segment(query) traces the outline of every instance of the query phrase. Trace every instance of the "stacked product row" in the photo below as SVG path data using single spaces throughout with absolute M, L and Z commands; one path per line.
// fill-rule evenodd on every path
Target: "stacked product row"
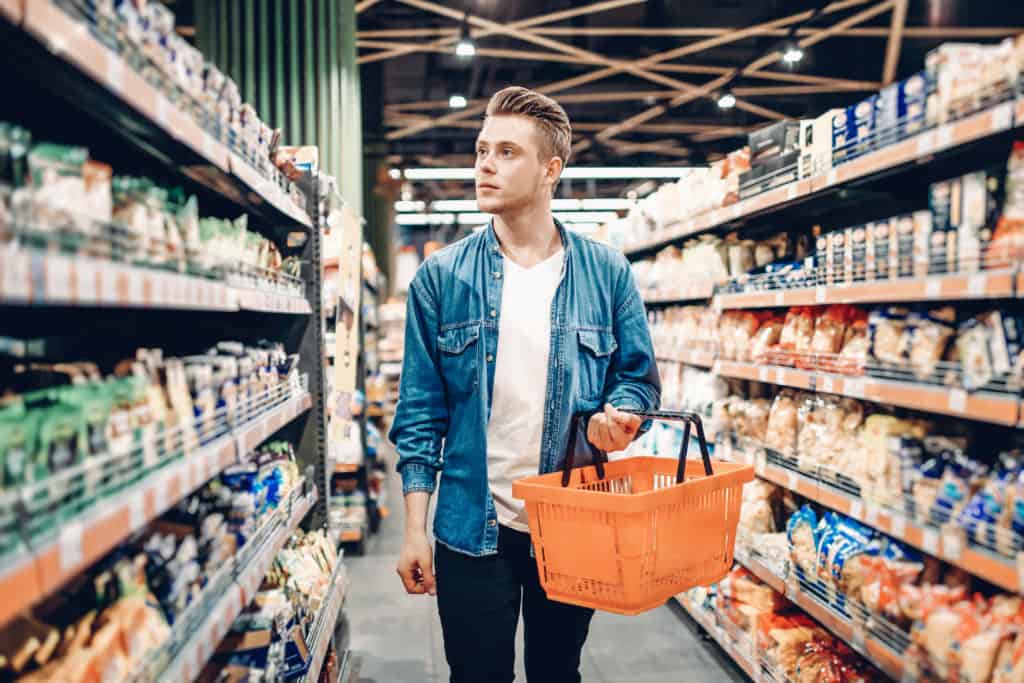
M 301 481 L 290 444 L 285 442 L 266 444 L 246 462 L 227 470 L 194 494 L 178 503 L 162 516 L 33 611 L 8 622 L 0 632 L 0 670 L 13 680 L 34 682 L 102 680 L 125 681 L 169 654 L 173 626 L 188 614 L 219 598 L 225 568 L 230 572 L 236 557 L 253 539 L 264 536 L 273 512 L 282 505 Z
M 880 92 L 848 107 L 827 111 L 816 118 L 798 121 L 785 120 L 748 134 L 748 144 L 705 169 L 696 169 L 676 182 L 665 184 L 631 210 L 626 218 L 609 225 L 610 241 L 627 249 L 672 235 L 680 222 L 728 206 L 781 185 L 828 173 L 831 169 L 933 127 L 938 126 L 1015 97 L 1024 71 L 1024 38 L 1018 37 L 993 45 L 969 44 L 945 44 L 928 53 L 923 70 L 888 86 Z

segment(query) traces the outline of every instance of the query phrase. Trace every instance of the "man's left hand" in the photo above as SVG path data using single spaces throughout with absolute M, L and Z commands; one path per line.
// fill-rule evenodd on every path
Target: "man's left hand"
M 624 450 L 635 438 L 642 424 L 641 418 L 618 410 L 610 404 L 606 404 L 603 413 L 596 413 L 590 418 L 587 433 L 587 437 L 591 444 L 597 448 L 606 452 L 612 452 Z

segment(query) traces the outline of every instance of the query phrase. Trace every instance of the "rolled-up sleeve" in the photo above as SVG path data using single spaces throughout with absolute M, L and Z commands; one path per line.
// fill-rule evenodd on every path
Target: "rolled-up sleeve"
M 611 361 L 607 384 L 606 401 L 618 408 L 645 410 L 657 409 L 660 403 L 661 384 L 644 306 L 628 262 L 621 256 L 615 290 L 614 333 L 619 346 Z
M 435 490 L 437 475 L 443 466 L 442 455 L 442 442 L 448 428 L 449 415 L 446 406 L 445 393 L 439 370 L 437 344 L 439 314 L 436 295 L 425 263 L 409 286 L 403 360 L 398 403 L 389 436 L 399 455 L 397 467 L 403 481 L 403 494 L 421 491 L 431 493 Z

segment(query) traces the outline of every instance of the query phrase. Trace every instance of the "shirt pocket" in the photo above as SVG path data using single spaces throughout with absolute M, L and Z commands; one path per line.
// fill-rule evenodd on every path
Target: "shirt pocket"
M 480 323 L 472 323 L 443 331 L 438 338 L 438 346 L 442 376 L 450 398 L 464 398 L 474 393 L 479 385 Z
M 590 328 L 577 330 L 577 334 L 579 346 L 579 377 L 580 397 L 586 400 L 599 400 L 603 398 L 605 382 L 612 355 L 618 348 L 618 344 L 612 331 Z

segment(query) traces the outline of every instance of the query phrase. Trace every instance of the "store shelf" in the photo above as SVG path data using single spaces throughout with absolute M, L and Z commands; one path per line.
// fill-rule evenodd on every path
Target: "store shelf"
M 864 623 L 856 623 L 832 611 L 813 594 L 803 589 L 799 581 L 779 576 L 762 563 L 746 549 L 737 545 L 735 552 L 735 560 L 777 592 L 783 595 L 798 607 L 860 654 L 876 665 L 888 676 L 896 680 L 902 680 L 904 671 L 903 655 L 873 637 L 867 630 Z
M 703 609 L 693 604 L 687 595 L 682 595 L 675 598 L 677 602 L 706 633 L 715 640 L 725 653 L 754 681 L 761 681 L 760 668 L 748 655 L 743 653 L 714 621 L 713 616 Z
M 687 220 L 675 222 L 665 226 L 653 240 L 626 249 L 627 258 L 638 258 L 678 240 L 694 234 L 775 211 L 833 190 L 838 186 L 928 159 L 934 155 L 1008 130 L 1017 125 L 1024 123 L 1024 105 L 1018 101 L 1008 101 L 959 120 L 930 129 L 837 166 L 824 174 L 799 180 L 738 202 L 730 206 L 710 211 Z
M 16 558 L 0 569 L 0 593 L 6 597 L 0 604 L 0 624 L 51 594 L 83 569 L 99 560 L 118 544 L 156 518 L 180 500 L 193 492 L 226 467 L 239 461 L 278 429 L 312 406 L 311 395 L 303 392 L 247 423 L 173 462 L 150 473 L 109 500 L 61 524 L 56 538 Z
M 656 357 L 657 361 L 680 363 L 703 368 L 711 368 L 715 361 L 715 354 L 709 351 L 693 350 L 686 350 L 673 353 L 656 353 Z
M 843 514 L 958 567 L 993 584 L 1013 592 L 1024 592 L 1024 583 L 1019 580 L 1019 569 L 1024 570 L 1024 554 L 1017 562 L 997 555 L 987 549 L 968 542 L 961 531 L 942 529 L 920 523 L 881 505 L 855 496 L 809 475 L 768 461 L 764 448 L 753 452 L 746 450 L 736 455 L 739 460 L 753 465 L 759 478 L 795 492 L 807 499 Z
M 232 624 L 241 612 L 252 600 L 278 553 L 302 520 L 312 508 L 317 498 L 315 490 L 306 495 L 293 497 L 287 509 L 282 511 L 283 521 L 273 526 L 268 535 L 261 543 L 255 554 L 244 567 L 240 567 L 234 583 L 228 588 L 210 611 L 209 615 L 176 654 L 171 662 L 157 679 L 161 683 L 191 683 L 196 680 L 206 664 L 212 657 L 217 646 L 227 634 Z
M 291 200 L 276 182 L 260 174 L 167 97 L 132 68 L 124 58 L 104 45 L 87 27 L 63 11 L 51 0 L 34 0 L 26 3 L 22 26 L 25 34 L 38 41 L 50 54 L 50 58 L 63 61 L 77 68 L 90 80 L 103 109 L 115 109 L 126 103 L 138 116 L 138 128 L 147 128 L 142 138 L 158 141 L 156 147 L 140 143 L 139 148 L 162 163 L 169 161 L 165 155 L 154 150 L 165 147 L 170 140 L 188 150 L 213 169 L 197 169 L 192 159 L 179 158 L 186 175 L 236 202 L 260 212 L 270 207 L 267 217 L 286 218 L 309 229 L 312 224 L 305 211 Z M 123 131 L 127 135 L 137 135 L 138 131 Z M 5 5 L 14 6 L 10 0 Z
M 707 299 L 712 297 L 714 291 L 715 281 L 705 279 L 690 281 L 678 287 L 663 288 L 653 291 L 643 292 L 643 299 L 645 303 L 653 305 L 662 305 L 701 299 Z
M 928 412 L 1011 426 L 1017 426 L 1020 414 L 1020 400 L 1009 394 L 985 391 L 967 392 L 962 389 L 880 379 L 872 377 L 857 377 L 800 370 L 786 367 L 716 360 L 712 370 L 721 377 L 744 379 L 807 390 L 839 395 Z
M 714 303 L 718 308 L 727 309 L 785 307 L 813 305 L 906 302 L 937 300 L 963 300 L 1011 298 L 1024 291 L 1019 285 L 1024 277 L 1013 267 L 975 273 L 961 273 L 915 278 L 877 280 L 841 285 L 808 287 L 795 289 L 716 295 Z
M 277 313 L 310 314 L 311 308 L 306 299 L 277 292 L 230 286 L 226 283 L 195 276 L 134 266 L 87 257 L 23 249 L 8 245 L 0 247 L 0 304 L 58 305 L 222 311 L 246 310 Z
M 305 683 L 317 683 L 328 649 L 333 637 L 338 617 L 347 595 L 348 583 L 346 572 L 342 557 L 338 556 L 334 573 L 330 582 L 331 589 L 328 597 L 317 616 L 314 626 L 311 631 L 312 643 L 309 649 L 310 653 L 309 668 L 301 680 Z

